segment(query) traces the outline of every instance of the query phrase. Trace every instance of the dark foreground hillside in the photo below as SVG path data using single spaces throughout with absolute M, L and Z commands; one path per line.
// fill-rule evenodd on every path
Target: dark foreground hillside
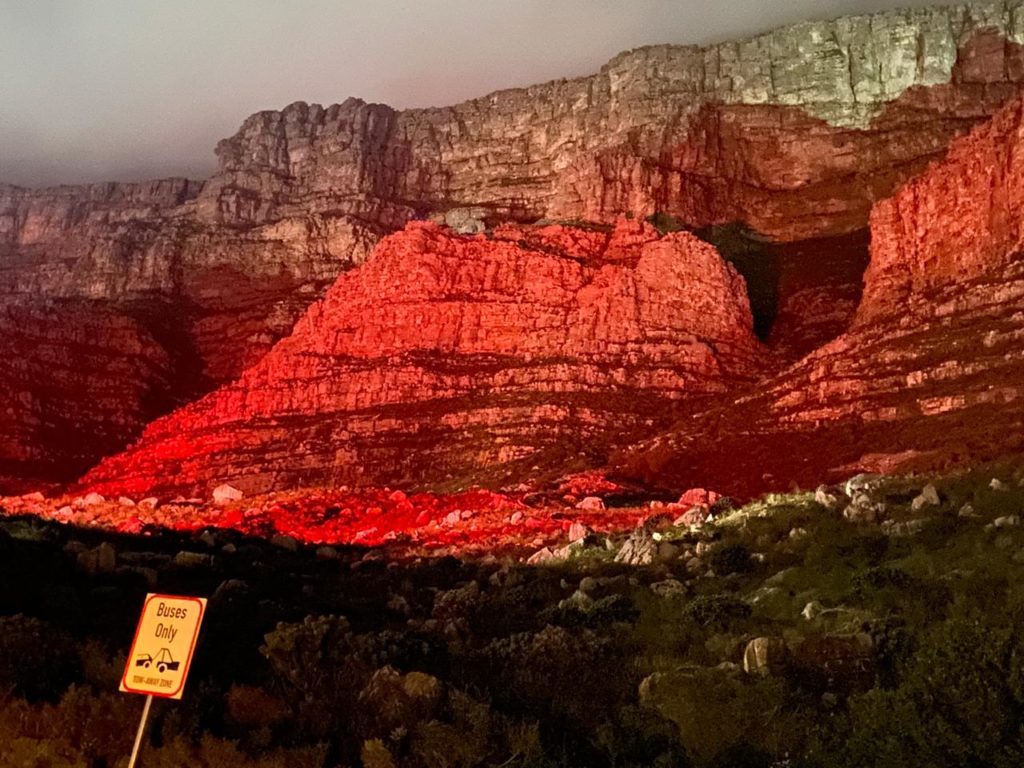
M 1021 468 L 1002 466 L 954 478 L 861 478 L 850 487 L 761 499 L 692 529 L 654 518 L 628 537 L 590 536 L 567 560 L 529 566 L 515 558 L 390 560 L 383 550 L 304 548 L 283 537 L 271 543 L 224 530 L 125 536 L 13 517 L 0 517 L 0 766 L 125 766 L 143 699 L 115 691 L 142 599 L 147 590 L 210 596 L 209 609 L 184 700 L 154 702 L 142 766 L 467 766 L 1019 766 L 1024 758 L 1024 492 Z

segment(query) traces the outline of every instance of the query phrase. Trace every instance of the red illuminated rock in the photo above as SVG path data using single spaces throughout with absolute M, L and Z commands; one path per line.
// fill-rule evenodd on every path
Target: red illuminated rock
M 872 259 L 865 277 L 865 295 L 857 315 L 857 325 L 867 325 L 887 317 L 912 315 L 921 318 L 977 308 L 960 302 L 960 306 L 936 307 L 936 295 L 979 280 L 996 281 L 1019 265 L 1024 246 L 1024 106 L 1016 99 L 986 124 L 953 145 L 945 161 L 903 187 L 898 194 L 876 206 L 872 214 Z M 1007 300 L 1015 294 L 1009 281 L 1005 288 Z
M 947 157 L 873 210 L 871 257 L 864 294 L 853 328 L 739 399 L 723 399 L 710 409 L 697 409 L 678 428 L 621 457 L 619 465 L 624 476 L 679 488 L 700 480 L 735 494 L 787 489 L 796 482 L 808 487 L 829 474 L 834 480 L 863 471 L 888 472 L 953 468 L 1024 451 L 1024 261 L 1021 257 L 1024 211 L 1024 100 L 1014 100 L 989 122 L 953 144 Z
M 30 336 L 46 337 L 46 344 L 20 343 L 18 368 L 44 372 L 53 358 L 85 360 L 87 350 L 80 336 L 86 332 L 103 353 L 52 378 L 29 379 L 23 398 L 8 401 L 9 418 L 26 424 L 37 421 L 60 433 L 59 442 L 74 444 L 74 460 L 40 429 L 8 430 L 0 447 L 0 463 L 18 467 L 14 474 L 26 480 L 69 481 L 104 455 L 124 447 L 149 420 L 235 376 L 262 356 L 343 269 L 362 261 L 377 235 L 365 224 L 345 216 L 308 215 L 242 228 L 203 218 L 196 211 L 200 184 L 181 179 L 141 184 L 105 184 L 37 190 L 0 187 L 0 312 L 22 314 L 21 306 L 48 307 L 32 314 Z M 138 366 L 140 342 L 124 340 L 126 324 L 132 325 L 162 367 L 159 392 L 144 395 L 152 387 L 145 374 L 131 384 L 121 379 Z M 106 393 L 102 424 L 84 414 L 99 413 L 90 399 L 98 391 Z M 117 392 L 138 391 L 123 398 L 119 409 Z
M 622 53 L 591 76 L 503 91 L 448 107 L 399 111 L 353 99 L 326 108 L 297 102 L 282 110 L 256 113 L 217 148 L 220 169 L 204 183 L 181 180 L 29 190 L 0 185 L 0 302 L 87 301 L 135 319 L 169 357 L 172 401 L 190 400 L 230 380 L 260 359 L 342 272 L 361 262 L 379 238 L 416 218 L 443 219 L 467 232 L 504 221 L 579 220 L 611 222 L 624 212 L 672 214 L 690 228 L 739 221 L 771 241 L 802 241 L 864 230 L 871 205 L 943 153 L 950 140 L 986 118 L 1017 91 L 1023 75 L 1020 15 L 997 3 L 903 11 L 796 25 L 752 38 L 708 47 L 659 45 Z M 809 258 L 828 267 L 821 281 L 802 282 L 803 267 L 782 274 L 778 288 L 778 325 L 768 338 L 788 359 L 795 359 L 846 329 L 859 289 L 860 255 L 833 259 L 827 250 Z M 72 467 L 37 444 L 15 444 L 0 461 L 33 452 L 39 477 L 67 480 Z M 84 383 L 49 399 L 56 411 L 76 409 Z M 127 426 L 139 422 L 126 412 L 114 421 Z M 135 425 L 122 434 L 122 445 L 138 435 Z M 82 449 L 102 444 L 76 434 Z
M 753 335 L 743 282 L 711 246 L 684 232 L 661 238 L 646 224 L 622 220 L 612 234 L 559 227 L 500 227 L 492 236 L 460 237 L 430 224 L 414 224 L 381 242 L 370 261 L 342 278 L 297 324 L 294 332 L 240 380 L 150 426 L 137 447 L 102 463 L 84 482 L 95 490 L 190 489 L 227 481 L 248 493 L 277 488 L 345 482 L 442 482 L 471 475 L 487 481 L 604 453 L 609 447 L 663 425 L 673 403 L 694 395 L 721 391 L 757 376 L 767 358 Z

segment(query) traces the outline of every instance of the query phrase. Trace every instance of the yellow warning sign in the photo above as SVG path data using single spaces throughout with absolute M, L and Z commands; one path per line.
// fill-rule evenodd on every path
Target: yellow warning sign
M 207 601 L 203 598 L 156 594 L 150 593 L 146 598 L 120 685 L 120 691 L 180 699 L 197 640 Z

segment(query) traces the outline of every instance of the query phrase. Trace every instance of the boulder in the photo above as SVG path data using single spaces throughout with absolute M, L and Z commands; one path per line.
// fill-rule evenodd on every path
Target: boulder
M 665 580 L 652 583 L 649 588 L 652 593 L 660 597 L 669 598 L 683 596 L 686 594 L 686 587 L 680 581 L 673 579 L 667 579 Z
M 842 489 L 846 496 L 853 498 L 859 494 L 870 493 L 878 489 L 884 479 L 881 475 L 870 473 L 860 473 L 850 478 L 843 483 Z
M 217 486 L 212 493 L 212 497 L 215 503 L 220 504 L 225 504 L 241 500 L 244 496 L 243 492 L 229 484 L 225 483 Z
M 887 508 L 884 502 L 875 501 L 865 492 L 856 492 L 853 496 L 851 502 L 845 509 L 843 514 L 845 518 L 851 522 L 860 523 L 877 523 L 881 521 L 886 513 Z
M 568 530 L 568 536 L 570 543 L 582 540 L 584 539 L 592 533 L 591 529 L 583 523 L 578 521 L 573 521 Z
M 77 556 L 78 566 L 91 575 L 111 574 L 115 572 L 117 565 L 117 557 L 115 548 L 108 542 L 103 542 L 91 550 L 80 551 Z
M 615 556 L 615 562 L 636 566 L 649 565 L 656 561 L 658 554 L 658 543 L 649 530 L 642 526 L 633 531 Z
M 782 673 L 785 669 L 788 652 L 785 640 L 775 637 L 758 637 L 748 642 L 744 651 L 743 662 L 743 669 L 747 674 L 765 676 Z
M 815 502 L 829 510 L 837 510 L 840 505 L 840 499 L 838 494 L 833 492 L 827 485 L 819 485 L 815 492 Z
M 812 621 L 822 614 L 825 610 L 819 601 L 810 601 L 805 605 L 800 614 L 805 620 Z
M 553 551 L 548 547 L 544 547 L 534 553 L 525 561 L 529 565 L 538 565 L 550 562 L 558 559 Z
M 914 498 L 911 505 L 912 510 L 916 512 L 930 506 L 937 506 L 941 503 L 939 495 L 934 485 L 928 483 L 924 488 L 919 495 Z
M 721 497 L 719 493 L 702 488 L 693 488 L 684 492 L 676 503 L 685 508 L 699 505 L 709 508 L 718 502 Z
M 680 527 L 684 527 L 697 526 L 701 525 L 710 519 L 710 509 L 705 505 L 696 505 L 691 507 L 685 512 L 673 521 L 673 525 Z

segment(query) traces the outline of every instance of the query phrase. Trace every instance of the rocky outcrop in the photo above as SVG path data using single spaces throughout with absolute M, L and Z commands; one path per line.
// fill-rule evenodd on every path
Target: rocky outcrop
M 249 493 L 277 488 L 350 482 L 462 484 L 474 479 L 491 482 L 601 456 L 611 447 L 663 425 L 674 402 L 755 378 L 766 356 L 754 337 L 743 282 L 711 246 L 684 232 L 661 238 L 646 224 L 621 220 L 613 233 L 558 227 L 501 226 L 490 236 L 460 237 L 431 224 L 413 224 L 382 242 L 366 265 L 343 276 L 295 327 L 294 333 L 234 383 L 150 426 L 137 446 L 101 464 L 83 483 L 100 491 L 202 490 L 225 481 Z
M 950 140 L 990 114 L 1019 88 L 1024 66 L 1018 43 L 1024 38 L 1019 2 L 929 8 L 800 24 L 739 42 L 709 46 L 652 46 L 620 54 L 595 75 L 495 93 L 447 108 L 398 111 L 353 99 L 327 108 L 298 102 L 279 112 L 261 112 L 248 119 L 236 135 L 217 146 L 222 169 L 201 196 L 205 209 L 228 220 L 263 221 L 284 215 L 313 200 L 381 221 L 469 206 L 483 207 L 495 218 L 612 220 L 624 211 L 672 213 L 695 227 L 738 220 L 777 240 L 794 240 L 845 233 L 864 227 L 872 202 L 885 196 L 944 150 Z
M 376 232 L 348 216 L 307 215 L 243 229 L 209 222 L 199 215 L 197 197 L 203 185 L 183 180 L 169 180 L 142 185 L 111 184 L 38 190 L 0 187 L 0 300 L 6 304 L 34 302 L 37 298 L 98 301 L 149 318 L 158 336 L 175 335 L 206 386 L 231 379 L 289 331 L 297 316 L 332 282 L 340 270 L 361 262 L 377 238 Z
M 864 299 L 857 314 L 857 326 L 868 325 L 893 315 L 925 318 L 975 308 L 969 305 L 937 307 L 934 302 L 935 294 L 978 281 L 997 281 L 1022 260 L 1024 241 L 1024 103 L 1017 99 L 999 112 L 991 121 L 953 145 L 945 161 L 901 189 L 898 194 L 876 206 L 871 217 L 872 236 L 871 261 L 865 277 Z M 1005 296 L 1010 299 L 1014 292 L 1008 283 Z
M 1024 100 L 1014 100 L 985 125 L 955 143 L 944 160 L 875 208 L 872 217 L 871 263 L 867 271 L 865 291 L 852 329 L 738 400 L 733 397 L 697 414 L 668 434 L 619 458 L 622 474 L 680 488 L 699 480 L 736 494 L 811 483 L 815 473 L 840 478 L 860 471 L 911 471 L 966 465 L 1024 451 L 1024 263 L 1021 225 L 1024 194 Z
M 375 229 L 346 215 L 311 214 L 241 229 L 203 220 L 196 211 L 200 184 L 179 179 L 137 185 L 111 184 L 38 190 L 0 187 L 0 314 L 32 317 L 31 333 L 47 338 L 47 346 L 18 345 L 23 359 L 12 363 L 11 374 L 19 367 L 35 372 L 26 381 L 48 380 L 46 396 L 12 400 L 7 405 L 15 421 L 63 423 L 69 430 L 60 440 L 77 445 L 74 461 L 36 430 L 10 431 L 0 449 L 0 462 L 14 462 L 28 473 L 22 480 L 70 480 L 102 456 L 125 446 L 148 420 L 231 379 L 262 357 L 342 270 L 362 261 L 378 237 Z M 117 394 L 125 383 L 114 378 L 135 367 L 138 351 L 135 342 L 122 346 L 124 323 L 132 326 L 164 361 L 160 396 L 148 398 L 144 420 L 134 397 L 110 399 L 106 419 L 63 420 L 62 414 L 91 412 L 93 404 L 82 400 L 99 390 Z M 75 338 L 83 311 L 88 317 L 88 335 L 103 352 L 85 364 L 64 368 L 59 360 L 81 360 L 87 349 Z M 69 348 L 57 349 L 65 338 Z
M 14 490 L 25 487 L 26 480 L 46 475 L 46 469 L 57 463 L 72 477 L 90 467 L 96 456 L 121 448 L 126 434 L 138 433 L 145 424 L 173 405 L 170 359 L 158 342 L 135 319 L 89 302 L 81 301 L 22 306 L 0 307 L 0 411 L 0 483 Z

